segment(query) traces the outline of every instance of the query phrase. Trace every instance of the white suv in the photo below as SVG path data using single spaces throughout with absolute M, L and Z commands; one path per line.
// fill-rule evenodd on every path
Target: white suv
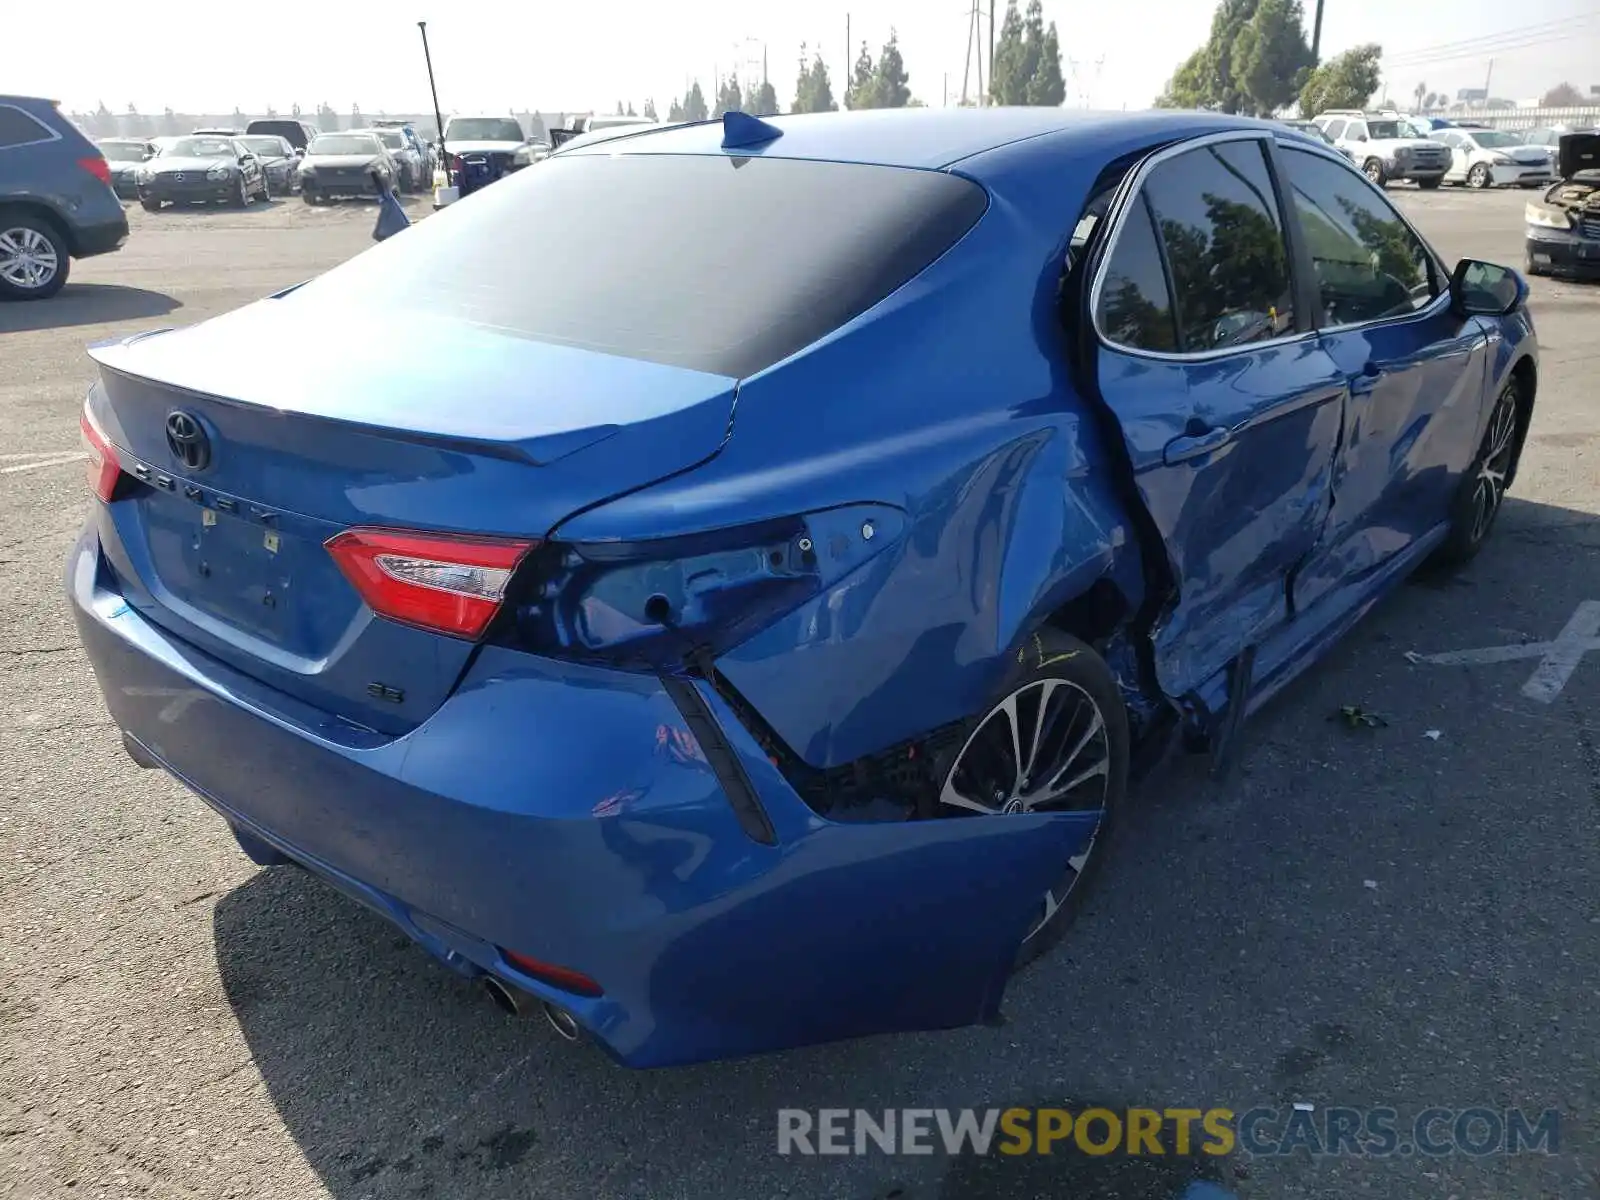
M 1312 119 L 1357 165 L 1373 184 L 1381 188 L 1392 180 L 1414 180 L 1421 188 L 1438 188 L 1452 163 L 1451 148 L 1432 138 L 1419 137 L 1408 121 L 1399 115 L 1356 112 L 1352 110 L 1330 110 Z

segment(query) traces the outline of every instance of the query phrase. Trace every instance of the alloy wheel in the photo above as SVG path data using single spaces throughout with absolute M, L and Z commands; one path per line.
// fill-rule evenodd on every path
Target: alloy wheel
M 1517 422 L 1516 389 L 1509 385 L 1501 393 L 1489 423 L 1473 492 L 1471 541 L 1476 544 L 1487 535 L 1502 504 L 1512 457 L 1514 453 Z
M 1371 159 L 1364 165 L 1363 172 L 1372 183 L 1381 186 L 1383 179 L 1383 170 L 1382 165 L 1377 159 Z
M 1479 189 L 1486 188 L 1489 183 L 1489 175 L 1488 168 L 1481 163 L 1474 166 L 1469 173 L 1468 182 L 1471 187 Z
M 1039 913 L 1023 940 L 1025 945 L 1042 931 L 1058 911 L 1084 871 L 1106 813 L 1111 785 L 1111 746 L 1105 718 L 1094 698 L 1080 684 L 1057 677 L 1031 681 L 1007 696 L 982 719 L 958 752 L 942 784 L 940 805 L 988 816 L 1041 812 L 1078 814 L 1085 836 L 1080 851 L 1068 860 L 1066 872 L 1045 894 Z
M 21 290 L 34 291 L 46 286 L 55 278 L 60 266 L 59 257 L 51 240 L 38 230 L 25 226 L 0 230 L 0 279 Z

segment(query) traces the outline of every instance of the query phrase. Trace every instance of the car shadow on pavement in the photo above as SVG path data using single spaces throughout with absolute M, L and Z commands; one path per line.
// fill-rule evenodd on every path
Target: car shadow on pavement
M 98 284 L 81 284 L 68 282 L 57 295 L 46 300 L 0 303 L 0 334 L 98 324 L 160 316 L 181 307 L 180 301 L 164 293 L 120 285 Z
M 1515 1053 L 1518 1085 L 1502 1102 L 1525 1102 L 1578 1085 L 1563 1050 L 1593 1032 L 1592 976 L 1551 969 L 1568 950 L 1592 952 L 1588 881 L 1582 796 L 1590 793 L 1586 713 L 1599 686 L 1600 654 L 1556 709 L 1517 703 L 1517 690 L 1534 662 L 1471 681 L 1407 655 L 1555 636 L 1577 602 L 1600 598 L 1591 573 L 1567 567 L 1600 554 L 1600 523 L 1592 514 L 1511 499 L 1487 550 L 1456 576 L 1421 574 L 1253 719 L 1232 780 L 1206 781 L 1203 759 L 1178 758 L 1138 789 L 1108 869 L 1067 944 L 1011 985 L 1001 1026 L 868 1039 L 749 1059 L 660 1071 L 626 1071 L 592 1047 L 561 1042 L 539 1017 L 517 1021 L 494 1008 L 479 985 L 450 975 L 382 920 L 296 867 L 264 870 L 219 899 L 212 919 L 220 981 L 283 1128 L 335 1199 L 552 1196 L 839 1196 L 848 1200 L 1171 1200 L 1297 1194 L 1299 1164 L 1067 1155 L 781 1158 L 776 1151 L 778 1109 L 944 1107 L 1179 1107 L 1361 1098 L 1363 1103 L 1481 1101 L 1479 1056 Z M 1443 1193 L 1395 1161 L 1345 1165 L 1324 1195 L 1348 1195 L 1379 1182 L 1387 1195 Z M 1510 750 L 1542 763 L 1542 784 L 1519 795 L 1515 829 L 1482 816 L 1524 770 Z M 1349 694 L 1384 710 L 1389 728 L 1347 730 L 1326 717 Z M 1489 1166 L 1459 1159 L 1409 1168 L 1454 1171 L 1452 1191 L 1474 1192 Z M 1500 1194 L 1524 1194 L 1541 1162 L 1537 1157 L 1494 1164 L 1518 1176 Z M 1541 1041 L 1545 1010 L 1561 1012 L 1565 1038 Z M 1482 708 L 1500 697 L 1504 714 L 1485 725 Z

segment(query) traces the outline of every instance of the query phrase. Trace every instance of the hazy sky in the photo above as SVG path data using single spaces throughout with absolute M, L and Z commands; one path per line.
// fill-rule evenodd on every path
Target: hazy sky
M 845 62 L 846 12 L 853 45 L 866 38 L 874 53 L 896 26 L 915 95 L 934 106 L 960 96 L 970 0 L 587 0 L 565 4 L 414 0 L 407 4 L 221 4 L 192 1 L 69 0 L 51 4 L 12 3 L 0 27 L 0 39 L 14 47 L 57 47 L 61 53 L 10 54 L 0 87 L 58 99 L 68 108 L 88 110 L 101 100 L 120 113 L 131 102 L 142 111 L 220 112 L 300 105 L 308 113 L 322 100 L 345 112 L 354 101 L 366 112 L 427 110 L 427 82 L 415 20 L 427 18 L 442 108 L 448 111 L 530 109 L 581 111 L 654 97 L 662 112 L 694 75 L 708 88 L 715 71 L 758 61 L 765 42 L 771 77 L 785 108 L 791 99 L 801 41 L 820 47 L 837 84 Z M 1533 97 L 1564 78 L 1585 90 L 1600 83 L 1600 4 L 1595 0 L 1327 0 L 1323 28 L 1324 55 L 1370 40 L 1386 47 L 1386 83 L 1397 101 L 1424 81 L 1432 91 L 1483 85 L 1493 55 L 1492 91 L 1515 100 Z M 1068 105 L 1146 107 L 1181 60 L 1204 39 L 1213 9 L 1212 0 L 1044 0 L 1046 18 L 1057 21 L 1069 73 Z

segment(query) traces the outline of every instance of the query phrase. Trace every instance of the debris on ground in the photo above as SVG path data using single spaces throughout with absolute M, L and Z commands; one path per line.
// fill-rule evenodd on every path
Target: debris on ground
M 1341 720 L 1350 728 L 1368 727 L 1372 728 L 1385 727 L 1389 724 L 1381 715 L 1367 710 L 1360 705 L 1344 705 L 1328 718 L 1331 720 Z
M 1442 731 L 1436 729 L 1433 729 L 1425 731 L 1424 736 L 1429 739 L 1437 742 L 1442 736 Z
M 1367 879 L 1363 881 L 1363 885 L 1366 889 L 1375 890 L 1378 888 L 1377 880 Z
M 1423 663 L 1425 661 L 1423 656 L 1414 650 L 1407 650 L 1404 655 L 1405 659 L 1411 664 L 1416 665 Z

